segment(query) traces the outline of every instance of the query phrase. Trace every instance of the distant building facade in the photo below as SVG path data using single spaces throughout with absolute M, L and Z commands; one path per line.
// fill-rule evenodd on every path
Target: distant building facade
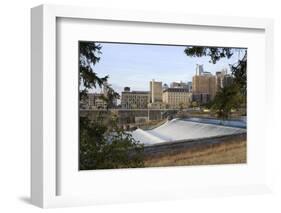
M 170 85 L 171 88 L 188 88 L 188 87 L 187 83 L 180 81 L 182 82 L 172 82 Z
M 216 74 L 216 82 L 217 88 L 223 88 L 224 83 L 223 82 L 224 77 L 227 73 L 227 71 L 225 70 L 221 70 L 223 71 L 217 71 Z
M 165 109 L 166 107 L 166 105 L 162 102 L 156 102 L 152 103 L 149 103 L 148 106 L 149 109 Z
M 194 77 L 193 75 L 192 82 L 192 99 L 200 104 L 204 104 L 214 99 L 216 93 L 219 89 L 232 84 L 233 80 L 233 76 L 229 74 L 228 74 L 226 69 L 220 70 L 222 71 L 217 71 L 215 75 L 209 72 L 205 72 L 203 68 L 203 65 L 197 65 L 196 68 L 196 73 Z
M 146 109 L 148 106 L 149 101 L 150 97 L 150 93 L 147 91 L 130 91 L 130 88 L 126 87 L 125 86 L 125 90 L 121 93 L 121 107 L 124 109 Z
M 192 101 L 196 102 L 200 104 L 205 104 L 211 101 L 212 100 L 210 94 L 208 93 L 192 93 Z
M 218 89 L 221 88 L 231 85 L 233 82 L 233 76 L 229 74 L 228 74 L 226 69 L 224 69 L 221 71 L 216 72 L 216 76 L 217 86 Z
M 206 103 L 214 98 L 217 90 L 216 77 L 216 76 L 206 72 L 200 73 L 202 74 L 193 76 L 192 83 L 192 93 L 195 99 L 201 103 Z M 202 99 L 197 99 L 200 97 Z
M 223 79 L 223 87 L 224 87 L 228 86 L 232 84 L 234 79 L 232 78 L 234 77 L 229 74 L 226 74 Z
M 150 103 L 161 102 L 162 102 L 162 82 L 155 81 L 154 78 L 151 82 L 150 80 Z
M 178 109 L 182 107 L 185 108 L 189 106 L 192 100 L 192 95 L 187 88 L 169 88 L 163 91 L 163 98 L 162 96 L 163 104 L 167 105 L 166 106 L 166 108 L 173 108 Z
M 202 65 L 196 64 L 196 75 L 199 76 L 197 75 L 202 75 L 204 71 L 203 67 L 203 63 Z
M 107 104 L 105 100 L 103 100 L 103 94 L 97 93 L 88 93 L 86 98 L 82 99 L 80 102 L 80 108 L 85 109 L 105 109 L 107 108 Z
M 190 82 L 187 82 L 187 85 L 189 92 L 192 92 L 192 81 L 188 81 Z

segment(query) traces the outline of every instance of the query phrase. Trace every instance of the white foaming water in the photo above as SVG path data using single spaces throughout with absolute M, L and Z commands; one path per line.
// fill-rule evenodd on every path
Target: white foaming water
M 203 123 L 195 122 L 186 120 L 174 119 L 169 121 L 158 127 L 152 130 L 144 130 L 138 129 L 132 132 L 131 133 L 134 139 L 144 144 L 149 144 L 149 145 L 153 144 L 183 140 L 194 139 L 205 138 L 217 136 L 230 135 L 240 133 L 245 133 L 246 129 L 241 128 L 224 126 L 220 125 Z

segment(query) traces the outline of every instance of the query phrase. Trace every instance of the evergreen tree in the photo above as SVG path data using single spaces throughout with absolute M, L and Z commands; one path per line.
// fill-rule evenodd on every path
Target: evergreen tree
M 93 42 L 79 42 L 79 82 L 80 100 L 89 98 L 86 96 L 90 89 L 99 87 L 105 89 L 107 94 L 102 96 L 102 98 L 107 104 L 107 112 L 105 115 L 100 112 L 95 120 L 90 120 L 85 116 L 80 116 L 79 127 L 79 167 L 81 170 L 100 169 L 127 168 L 140 167 L 144 167 L 143 158 L 143 145 L 133 139 L 130 133 L 125 132 L 123 128 L 118 126 L 118 117 L 110 112 L 109 110 L 113 105 L 113 100 L 119 98 L 119 94 L 114 91 L 107 83 L 109 76 L 99 77 L 94 70 L 94 65 L 99 62 L 100 58 L 102 46 Z

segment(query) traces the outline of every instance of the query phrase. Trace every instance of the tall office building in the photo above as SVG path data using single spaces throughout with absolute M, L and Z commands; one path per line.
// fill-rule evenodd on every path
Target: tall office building
M 153 79 L 154 80 L 150 81 L 150 103 L 161 102 L 162 102 L 162 82 L 158 82 Z
M 203 67 L 203 63 L 202 65 L 196 64 L 196 75 L 202 75 L 204 71 Z
M 226 74 L 227 76 L 227 71 L 228 70 L 224 69 L 220 71 L 217 71 L 216 74 L 216 80 L 217 88 L 220 89 L 218 88 L 223 88 L 224 84 L 223 86 L 223 80 L 225 76 Z
M 228 86 L 232 84 L 234 79 L 233 80 L 233 76 L 229 74 L 226 74 L 223 79 L 223 87 Z
M 202 103 L 206 103 L 213 99 L 215 96 L 217 89 L 216 76 L 213 75 L 209 72 L 205 72 L 203 69 L 203 65 L 197 65 L 196 68 L 196 74 L 192 79 L 192 88 L 193 100 L 198 102 L 202 104 Z
M 192 92 L 192 81 L 188 81 L 190 82 L 187 82 L 187 85 L 189 92 Z
M 228 86 L 233 83 L 233 76 L 230 74 L 228 74 L 226 69 L 223 69 L 223 70 L 216 72 L 216 81 L 217 87 L 218 89 L 220 88 L 224 88 L 222 87 Z

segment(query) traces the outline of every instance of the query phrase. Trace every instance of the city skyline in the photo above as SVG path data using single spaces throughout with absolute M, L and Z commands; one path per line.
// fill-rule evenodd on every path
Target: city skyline
M 100 61 L 93 68 L 96 73 L 101 77 L 109 74 L 109 83 L 116 92 L 121 93 L 126 85 L 127 86 L 136 91 L 149 91 L 149 82 L 153 79 L 160 81 L 169 85 L 173 82 L 185 82 L 192 81 L 192 77 L 195 73 L 196 64 L 203 64 L 204 70 L 212 73 L 212 74 L 223 69 L 227 69 L 229 72 L 229 64 L 236 63 L 243 55 L 244 48 L 236 48 L 237 50 L 230 59 L 223 58 L 215 64 L 209 63 L 209 57 L 189 57 L 185 55 L 184 50 L 187 46 L 159 45 L 136 44 L 116 43 L 110 43 L 96 42 L 102 46 L 101 52 L 102 52 Z M 99 88 L 90 92 L 100 92 Z M 240 58 L 239 55 L 238 50 L 240 50 Z
M 101 43 L 94 41 L 82 41 L 79 46 L 79 77 L 80 81 L 79 100 L 79 170 L 138 168 L 172 166 L 227 164 L 236 164 L 247 163 L 247 49 L 234 49 L 233 47 L 183 46 L 136 44 Z M 212 65 L 209 61 L 218 62 Z

